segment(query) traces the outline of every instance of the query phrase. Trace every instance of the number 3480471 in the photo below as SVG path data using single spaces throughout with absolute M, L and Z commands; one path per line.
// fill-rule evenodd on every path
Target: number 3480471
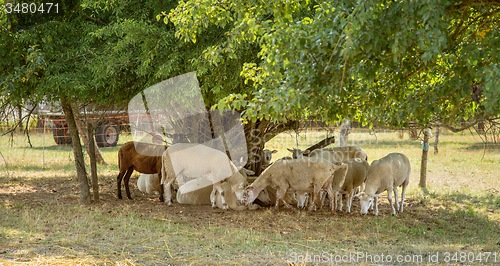
M 4 8 L 5 6 L 5 11 L 7 14 L 11 14 L 15 13 L 19 14 L 23 14 L 46 13 L 59 13 L 59 8 L 58 3 L 39 3 L 41 4 L 33 3 L 27 3 L 24 2 L 20 3 L 5 3 Z

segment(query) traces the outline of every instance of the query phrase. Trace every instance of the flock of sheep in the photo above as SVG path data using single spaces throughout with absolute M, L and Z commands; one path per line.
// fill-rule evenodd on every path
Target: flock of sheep
M 250 184 L 247 175 L 250 171 L 243 168 L 239 170 L 224 152 L 199 144 L 182 143 L 174 144 L 165 150 L 164 146 L 135 142 L 127 142 L 118 151 L 119 173 L 117 177 L 117 197 L 122 200 L 121 183 L 123 178 L 127 197 L 131 199 L 129 184 L 130 176 L 134 170 L 142 173 L 137 182 L 138 189 L 145 193 L 158 194 L 161 200 L 171 205 L 173 201 L 173 192 L 177 191 L 174 199 L 181 204 L 210 204 L 215 208 L 239 210 L 256 209 L 260 206 L 274 204 L 277 209 L 282 204 L 287 207 L 307 208 L 311 210 L 322 208 L 326 201 L 332 211 L 343 210 L 343 194 L 346 198 L 346 211 L 351 212 L 353 198 L 360 198 L 361 214 L 367 214 L 370 208 L 378 215 L 378 197 L 386 190 L 393 215 L 403 211 L 405 192 L 409 182 L 410 170 L 410 162 L 403 153 L 391 153 L 368 164 L 366 151 L 357 146 L 316 149 L 312 151 L 303 151 L 296 149 L 287 149 L 293 153 L 291 157 L 283 157 L 270 164 L 274 151 L 264 150 L 264 159 L 265 170 Z M 398 187 L 402 187 L 401 197 L 398 201 Z M 391 200 L 394 192 L 395 206 Z

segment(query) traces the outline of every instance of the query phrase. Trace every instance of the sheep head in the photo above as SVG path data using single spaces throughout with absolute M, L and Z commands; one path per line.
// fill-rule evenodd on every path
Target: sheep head
M 307 192 L 296 192 L 295 191 L 294 196 L 297 202 L 297 208 L 301 209 L 305 208 L 307 203 L 308 203 L 309 193 Z
M 247 184 L 246 182 L 243 182 L 241 183 L 235 187 L 232 188 L 235 194 L 238 201 L 243 203 L 243 197 L 245 189 L 245 188 Z
M 242 193 L 241 199 L 240 201 L 245 204 L 248 205 L 252 204 L 255 199 L 257 198 L 258 194 L 252 186 L 250 185 L 245 188 Z
M 353 196 L 356 197 L 360 199 L 360 201 L 361 211 L 360 209 L 361 214 L 365 215 L 367 214 L 369 209 L 373 206 L 374 202 L 374 198 L 380 196 L 376 194 L 370 194 L 363 192 L 360 193 Z
M 279 152 L 276 150 L 271 150 L 273 151 L 266 149 L 264 149 L 263 152 L 264 159 L 263 161 L 263 165 L 269 165 L 272 159 L 273 154 Z
M 303 158 L 304 156 L 304 151 L 301 150 L 299 149 L 293 149 L 287 148 L 288 151 L 292 153 L 292 158 L 295 159 Z M 308 155 L 309 151 L 306 151 L 305 151 L 306 152 L 307 152 Z

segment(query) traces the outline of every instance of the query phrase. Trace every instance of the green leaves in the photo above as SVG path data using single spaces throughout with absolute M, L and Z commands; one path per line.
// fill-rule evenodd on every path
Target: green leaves
M 500 45 L 500 6 L 491 3 L 444 0 L 404 1 L 369 0 L 365 1 L 284 1 L 201 0 L 181 1 L 174 5 L 169 1 L 84 1 L 73 12 L 55 20 L 33 25 L 21 33 L 8 28 L 12 24 L 4 17 L 0 17 L 0 67 L 6 70 L 0 73 L 0 89 L 5 90 L 9 84 L 25 96 L 30 86 L 41 90 L 36 93 L 57 95 L 62 92 L 89 100 L 103 102 L 123 99 L 157 81 L 190 71 L 197 72 L 205 99 L 209 106 L 242 110 L 247 120 L 263 119 L 281 121 L 316 116 L 332 124 L 349 116 L 365 123 L 383 123 L 390 126 L 402 126 L 410 120 L 425 124 L 437 118 L 452 122 L 467 117 L 499 115 L 498 97 Z M 480 94 L 474 96 L 470 88 L 479 87 Z

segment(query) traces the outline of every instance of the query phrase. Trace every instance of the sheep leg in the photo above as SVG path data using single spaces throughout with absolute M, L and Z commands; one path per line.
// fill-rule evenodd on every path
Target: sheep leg
M 216 207 L 216 194 L 217 190 L 216 187 L 216 183 L 215 185 L 214 183 L 213 188 L 210 195 L 210 201 L 213 209 L 214 208 Z
M 343 206 L 343 193 L 339 193 L 338 201 L 339 201 L 337 205 L 338 205 L 338 211 L 342 212 Z M 346 197 L 347 199 L 347 196 Z
M 314 204 L 314 196 L 310 197 L 312 196 L 308 196 L 307 203 L 308 206 L 312 206 L 310 205 Z M 306 207 L 305 205 L 304 207 Z
M 339 209 L 339 205 L 342 205 L 340 204 L 339 203 L 339 199 L 341 199 L 340 192 L 335 192 L 334 194 L 332 190 L 332 198 L 330 202 L 332 211 L 337 211 Z
M 287 203 L 284 199 L 284 197 L 286 193 L 288 187 L 284 188 L 281 188 L 277 189 L 276 194 L 276 201 L 275 208 L 278 209 L 280 201 L 282 201 L 285 207 L 288 208 L 292 208 L 292 206 Z
M 313 197 L 312 202 L 311 202 L 309 207 L 309 211 L 315 211 L 316 209 L 316 204 L 319 200 L 320 207 L 320 209 L 323 204 L 321 203 L 322 193 L 323 195 L 325 194 L 323 190 L 319 189 L 318 190 L 315 186 L 314 188 Z
M 123 180 L 124 182 L 126 193 L 128 199 L 132 199 L 130 192 L 129 183 L 130 178 L 133 171 L 133 167 L 130 167 L 127 171 L 125 175 Z
M 375 210 L 375 214 L 377 217 L 378 213 L 378 197 L 377 195 L 374 199 Z M 373 205 L 372 206 L 373 208 Z
M 172 180 L 168 180 L 168 182 L 164 183 L 163 186 L 164 200 L 167 204 L 169 206 L 173 205 L 172 204 L 172 184 L 174 180 L 173 178 Z
M 312 200 L 309 204 L 308 210 L 311 211 L 316 211 L 316 202 L 322 197 L 318 194 L 314 193 L 313 197 L 312 195 Z
M 396 212 L 399 212 L 400 211 L 398 197 L 398 188 L 396 187 L 394 187 L 393 192 L 394 192 L 395 202 L 395 206 Z
M 404 184 L 402 188 L 401 200 L 400 213 L 404 212 L 403 211 L 404 202 L 405 194 L 406 187 Z
M 334 212 L 336 203 L 335 203 L 337 195 L 333 191 L 332 187 L 330 186 L 329 185 L 326 189 L 326 191 L 330 201 L 330 207 L 333 212 Z
M 348 209 L 348 213 L 350 213 L 352 206 L 353 200 L 355 196 L 353 195 L 357 194 L 353 189 L 350 194 Z
M 211 203 L 213 208 L 217 207 L 216 202 L 217 191 L 220 196 L 223 211 L 228 209 L 228 206 L 225 200 L 224 193 L 224 191 L 222 187 L 222 182 L 218 182 L 213 185 L 213 189 L 211 195 L 210 194 Z
M 354 190 L 349 191 L 351 192 L 346 191 L 346 212 L 349 213 L 350 213 L 352 204 L 352 199 L 354 194 Z
M 393 189 L 388 189 L 387 191 L 389 204 L 390 204 L 393 216 L 394 215 L 396 215 L 396 212 L 392 201 L 392 197 Z
M 160 185 L 160 190 L 159 194 L 160 192 L 159 198 L 160 202 L 164 202 L 164 197 L 165 199 L 164 194 L 164 186 L 162 185 Z M 161 183 L 161 179 L 160 177 L 160 181 Z
M 321 190 L 320 193 L 320 209 L 322 208 L 326 199 L 326 195 L 325 191 Z M 313 198 L 314 200 L 314 197 Z
M 117 177 L 117 195 L 118 199 L 122 199 L 121 188 L 121 182 L 123 178 L 123 177 L 126 173 L 128 171 L 120 171 L 120 172 Z

